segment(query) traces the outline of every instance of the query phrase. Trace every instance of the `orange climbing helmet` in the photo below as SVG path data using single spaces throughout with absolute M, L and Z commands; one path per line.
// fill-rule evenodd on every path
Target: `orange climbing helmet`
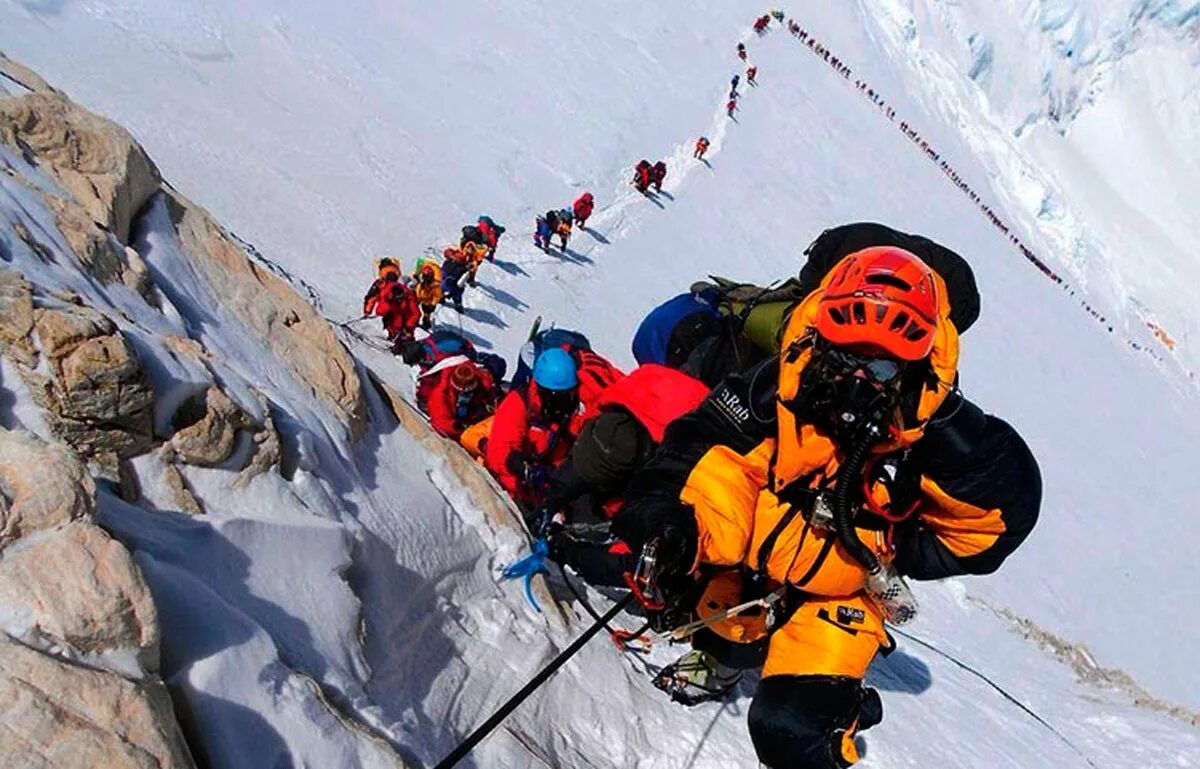
M 932 350 L 941 300 L 936 275 L 919 257 L 903 249 L 890 246 L 876 246 L 849 254 L 833 268 L 818 304 L 815 327 L 818 334 L 828 342 L 860 352 L 888 355 L 907 362 L 925 359 Z

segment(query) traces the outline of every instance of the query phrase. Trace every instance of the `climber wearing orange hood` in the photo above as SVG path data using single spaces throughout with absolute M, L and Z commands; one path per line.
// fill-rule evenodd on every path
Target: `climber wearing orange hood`
M 421 328 L 428 330 L 432 329 L 433 315 L 438 305 L 442 300 L 443 296 L 441 268 L 431 260 L 419 264 L 418 268 L 413 277 L 413 290 L 419 305 L 421 314 L 419 324 Z
M 910 252 L 891 246 L 858 250 L 835 264 L 815 291 L 792 309 L 782 333 L 781 354 L 721 383 L 698 409 L 672 423 L 656 456 L 634 481 L 612 531 L 644 556 L 635 583 L 660 622 L 670 628 L 697 617 L 712 621 L 693 635 L 693 651 L 661 672 L 655 684 L 686 704 L 722 696 L 736 684 L 742 669 L 763 667 L 748 715 L 749 731 L 760 761 L 777 769 L 837 769 L 857 761 L 854 735 L 882 720 L 880 696 L 861 682 L 875 655 L 895 647 L 884 625 L 905 623 L 917 609 L 903 578 L 922 580 L 993 572 L 1025 539 L 1036 522 L 1042 492 L 1037 462 L 1015 429 L 969 402 L 956 387 L 959 335 L 951 319 L 945 280 Z M 754 612 L 722 617 L 719 612 L 755 598 L 761 601 Z

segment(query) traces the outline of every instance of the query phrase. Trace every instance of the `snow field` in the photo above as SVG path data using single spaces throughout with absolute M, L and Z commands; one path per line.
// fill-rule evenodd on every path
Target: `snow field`
M 1199 436 L 1194 395 L 1109 336 L 1019 256 L 929 162 L 848 85 L 781 32 L 746 39 L 762 85 L 744 92 L 737 124 L 722 116 L 735 44 L 761 9 L 621 4 L 566 13 L 549 3 L 453 7 L 351 5 L 337 12 L 281 4 L 78 2 L 50 14 L 0 7 L 0 22 L 17 33 L 10 50 L 77 97 L 133 128 L 169 177 L 288 269 L 318 287 L 330 317 L 349 317 L 369 276 L 367 256 L 390 251 L 409 261 L 427 245 L 452 240 L 461 224 L 487 212 L 511 229 L 477 291 L 469 292 L 463 331 L 511 359 L 535 315 L 585 331 L 600 350 L 627 367 L 631 332 L 647 309 L 710 272 L 765 283 L 796 271 L 803 247 L 826 225 L 871 218 L 934 237 L 969 256 L 985 296 L 982 320 L 964 339 L 963 385 L 973 398 L 1018 426 L 1039 456 L 1048 485 L 1043 521 L 1027 545 L 994 577 L 916 587 L 924 611 L 913 632 L 982 670 L 1068 737 L 1074 749 L 968 673 L 911 643 L 873 669 L 869 681 L 884 690 L 886 721 L 866 736 L 865 767 L 1198 766 L 1200 747 L 1193 729 L 1073 680 L 1070 672 L 968 597 L 977 595 L 1090 647 L 1103 664 L 1125 668 L 1154 693 L 1194 707 L 1196 626 L 1186 615 L 1198 582 L 1185 500 L 1193 490 L 1187 449 Z M 445 472 L 372 398 L 372 432 L 355 448 L 327 429 L 327 416 L 219 313 L 205 340 L 221 349 L 231 381 L 261 385 L 288 410 L 290 442 L 311 456 L 291 482 L 272 475 L 235 494 L 214 470 L 193 479 L 214 512 L 201 522 L 104 503 L 106 523 L 137 549 L 165 616 L 170 679 L 184 707 L 205 725 L 205 749 L 219 766 L 377 766 L 391 759 L 370 733 L 384 736 L 412 764 L 435 763 L 587 623 L 561 629 L 529 611 L 517 585 L 496 585 L 495 569 L 521 552 L 517 535 L 490 527 Z M 753 767 L 745 725 L 750 685 L 734 703 L 683 710 L 652 689 L 643 666 L 599 640 L 590 645 L 465 762 L 469 767 Z M 977 189 L 995 185 L 1000 209 L 1059 261 L 1005 177 L 974 141 L 976 113 L 946 108 L 881 39 L 864 7 L 822 5 L 798 18 L 916 120 Z M 597 195 L 598 212 L 562 258 L 535 251 L 526 231 L 536 213 L 566 204 L 585 187 Z M 148 340 L 212 303 L 163 241 L 143 244 L 176 291 L 177 318 L 134 315 Z M 631 164 L 666 156 L 671 171 L 660 200 L 645 200 L 627 185 Z M 403 366 L 360 346 L 359 357 L 403 389 Z M 712 138 L 708 167 L 690 160 L 691 144 L 700 132 Z M 315 680 L 346 718 L 333 717 L 306 681 Z M 650 662 L 663 665 L 678 650 L 658 648 Z

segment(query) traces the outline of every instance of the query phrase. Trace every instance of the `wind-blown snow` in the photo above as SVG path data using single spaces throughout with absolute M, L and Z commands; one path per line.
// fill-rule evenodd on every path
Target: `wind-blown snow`
M 1124 669 L 1156 696 L 1197 709 L 1197 626 L 1188 614 L 1200 583 L 1193 531 L 1194 447 L 1200 444 L 1196 389 L 1181 372 L 1197 360 L 1183 286 L 1197 286 L 1195 256 L 1180 236 L 1195 183 L 1195 75 L 1183 35 L 1196 16 L 1172 4 L 1151 4 L 1124 26 L 1086 4 L 846 3 L 788 9 L 923 133 L 1047 260 L 1129 333 L 1154 344 L 1141 319 L 1156 319 L 1177 338 L 1179 364 L 1163 365 L 1128 348 L 1025 260 L 876 107 L 787 34 L 749 35 L 757 4 L 605 3 L 341 3 L 336 10 L 277 2 L 80 2 L 0 6 L 0 44 L 79 100 L 132 128 L 173 183 L 318 291 L 331 318 L 353 316 L 370 275 L 369 256 L 394 252 L 405 261 L 456 238 L 458 226 L 486 211 L 511 228 L 469 300 L 462 330 L 511 359 L 535 315 L 585 331 L 601 351 L 628 366 L 630 335 L 646 309 L 711 271 L 765 283 L 797 271 L 802 248 L 826 226 L 866 218 L 929 235 L 963 252 L 976 268 L 983 295 L 983 318 L 964 338 L 963 387 L 976 401 L 1017 425 L 1040 458 L 1048 492 L 1040 528 L 996 576 L 917 587 L 924 610 L 913 632 L 974 665 L 1060 730 L 1072 747 L 961 668 L 909 642 L 870 673 L 884 694 L 887 719 L 867 736 L 865 767 L 1200 766 L 1200 737 L 1187 725 L 1085 684 L 972 597 L 1030 618 L 1060 636 L 1087 644 L 1101 664 Z M 493 528 L 371 394 L 372 428 L 362 446 L 349 446 L 285 367 L 220 312 L 219 299 L 193 278 L 152 207 L 137 242 L 175 312 L 158 315 L 133 295 L 111 295 L 12 250 L 20 267 L 124 312 L 163 389 L 201 387 L 199 373 L 172 367 L 156 336 L 190 330 L 221 353 L 221 377 L 253 411 L 252 384 L 275 401 L 295 477 L 271 473 L 234 492 L 225 470 L 187 471 L 210 514 L 200 521 L 102 498 L 103 522 L 136 549 L 164 618 L 166 673 L 214 766 L 360 766 L 387 765 L 386 741 L 413 763 L 434 764 L 585 624 L 563 630 L 527 609 L 517 586 L 495 584 L 494 568 L 520 554 L 518 535 Z M 683 710 L 650 687 L 643 665 L 596 640 L 473 754 L 476 767 L 753 767 L 745 723 L 750 685 L 735 703 Z M 566 204 L 585 187 L 596 194 L 598 211 L 564 257 L 542 255 L 529 242 L 533 213 Z M 741 38 L 761 70 L 733 124 L 721 109 Z M 640 157 L 666 157 L 671 173 L 658 201 L 631 192 L 628 169 Z M 17 216 L 53 223 L 1 175 L 0 225 Z M 362 346 L 359 356 L 402 390 L 408 375 L 394 360 Z M 691 161 L 691 143 L 702 132 L 714 140 L 707 165 Z M 37 173 L 6 155 L 4 162 L 27 178 Z M 24 403 L 4 371 L 5 397 Z

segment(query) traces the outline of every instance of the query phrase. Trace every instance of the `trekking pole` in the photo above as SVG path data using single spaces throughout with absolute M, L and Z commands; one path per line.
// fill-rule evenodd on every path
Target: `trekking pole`
M 594 623 L 538 673 L 523 687 L 506 702 L 485 722 L 473 732 L 433 769 L 451 769 L 506 718 L 515 709 L 576 653 L 611 620 L 634 600 L 634 594 L 631 592 L 611 607 L 600 620 Z

